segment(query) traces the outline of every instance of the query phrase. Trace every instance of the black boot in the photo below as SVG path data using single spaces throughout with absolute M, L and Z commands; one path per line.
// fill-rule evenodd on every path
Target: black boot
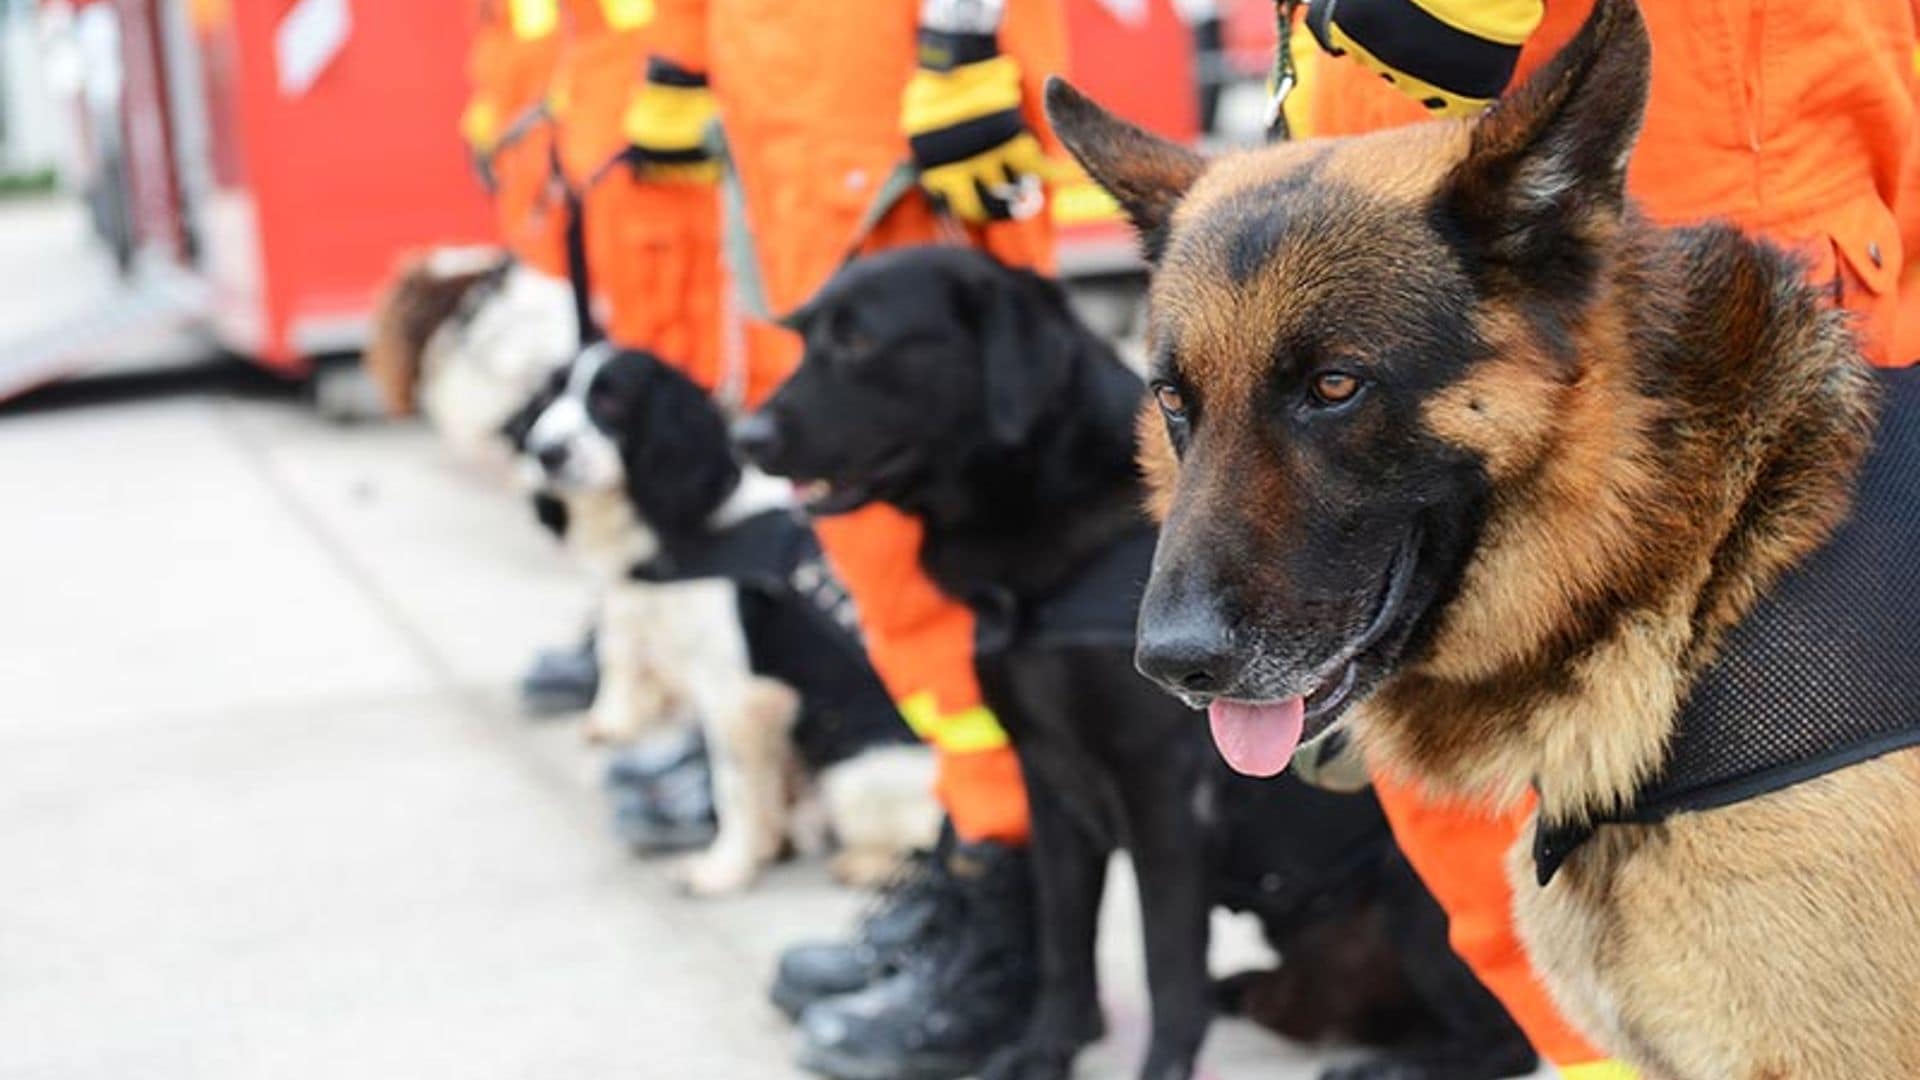
M 712 791 L 711 770 L 703 739 L 697 728 L 644 741 L 615 751 L 609 762 L 602 782 L 611 806 L 614 831 L 636 855 L 647 855 L 701 849 L 712 843 L 718 831 Z
M 834 942 L 807 942 L 790 947 L 781 954 L 769 996 L 774 1004 L 792 1020 L 816 1001 L 860 990 L 894 969 L 896 958 L 956 908 L 956 887 L 946 873 L 946 857 L 953 843 L 950 829 L 943 831 L 938 848 L 912 852 L 897 873 L 881 887 L 850 940 Z
M 1034 918 L 1034 891 L 1027 849 L 988 843 L 957 846 L 946 861 L 959 903 L 952 921 L 919 938 L 897 958 L 898 970 L 859 991 L 818 1002 L 801 1015 L 800 1066 L 837 1080 L 950 1080 L 976 1073 L 994 1052 L 1020 1038 L 1031 1018 L 1039 983 Z
M 522 711 L 530 717 L 549 717 L 581 712 L 591 707 L 598 688 L 599 674 L 595 633 L 589 631 L 578 645 L 568 648 L 545 650 L 539 653 L 521 680 L 519 693 Z

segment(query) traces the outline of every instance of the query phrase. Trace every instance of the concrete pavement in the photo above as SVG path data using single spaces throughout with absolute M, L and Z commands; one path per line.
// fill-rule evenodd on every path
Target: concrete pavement
M 533 726 L 513 714 L 510 682 L 532 651 L 578 632 L 586 589 L 514 500 L 450 465 L 418 426 L 331 427 L 294 401 L 234 400 L 215 394 L 0 417 L 0 958 L 0 1080 L 296 1078 L 774 1078 L 788 1076 L 788 1029 L 761 997 L 775 951 L 792 938 L 844 926 L 859 902 L 806 863 L 777 867 L 751 895 L 712 903 L 677 897 L 658 867 L 630 860 L 604 832 L 594 759 L 568 723 Z M 1145 1034 L 1136 916 L 1129 888 L 1113 888 L 1101 950 L 1114 1038 L 1086 1058 L 1083 1076 L 1127 1076 Z M 1287 1080 L 1312 1076 L 1318 1055 L 1226 1021 L 1208 1043 L 1206 1076 Z M 1246 921 L 1220 917 L 1219 967 L 1256 962 L 1265 950 Z

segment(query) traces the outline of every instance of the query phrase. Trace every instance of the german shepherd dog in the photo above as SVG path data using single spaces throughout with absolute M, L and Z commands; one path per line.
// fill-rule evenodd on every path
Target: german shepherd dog
M 1317 791 L 1294 779 L 1268 785 L 1228 774 L 1183 706 L 1133 671 L 1134 628 L 1155 540 L 1135 459 L 1134 419 L 1146 392 L 1141 379 L 1071 314 L 1057 285 L 968 248 L 930 247 L 889 252 L 853 262 L 789 320 L 807 341 L 801 366 L 759 411 L 736 424 L 735 443 L 759 466 L 802 482 L 815 513 L 843 512 L 884 500 L 923 523 L 921 562 L 936 585 L 975 610 L 981 690 L 1018 752 L 1032 805 L 1042 992 L 1025 1038 L 995 1059 L 984 1075 L 996 1080 L 1067 1077 L 1075 1053 L 1101 1031 L 1093 952 L 1108 858 L 1118 845 L 1130 849 L 1140 882 L 1153 1031 L 1142 1076 L 1189 1076 L 1208 1022 L 1207 932 L 1210 909 L 1216 902 L 1259 913 L 1284 961 L 1274 984 L 1230 986 L 1229 999 L 1295 1037 L 1391 1035 L 1399 1056 L 1342 1075 L 1470 1079 L 1530 1073 L 1535 1059 L 1498 1004 L 1446 948 L 1444 919 L 1401 860 L 1373 798 Z
M 1076 157 L 1130 214 L 1154 266 L 1149 339 L 1155 403 L 1143 418 L 1143 455 L 1164 525 L 1138 631 L 1140 668 L 1208 715 L 1222 754 L 1245 773 L 1277 773 L 1299 745 L 1339 724 L 1353 732 L 1371 764 L 1441 791 L 1511 805 L 1536 788 L 1535 825 L 1592 822 L 1621 809 L 1662 767 L 1679 718 L 1731 634 L 1850 519 L 1853 486 L 1879 425 L 1881 391 L 1844 323 L 1790 257 L 1724 226 L 1654 228 L 1625 198 L 1625 171 L 1647 101 L 1650 46 L 1631 0 L 1603 0 L 1556 61 L 1482 115 L 1351 138 L 1294 142 L 1208 162 L 1111 116 L 1058 80 L 1047 91 L 1051 120 Z M 1756 797 L 1651 823 L 1607 825 L 1541 886 L 1524 835 L 1510 863 L 1520 933 L 1560 1005 L 1602 1047 L 1659 1080 L 1824 1080 L 1920 1077 L 1920 754 L 1901 749 Z M 1912 706 L 1917 684 L 1910 650 L 1893 697 Z

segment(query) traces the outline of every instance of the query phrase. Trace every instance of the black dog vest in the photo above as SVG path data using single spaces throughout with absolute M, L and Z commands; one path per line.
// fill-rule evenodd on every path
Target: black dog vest
M 814 532 L 787 510 L 771 510 L 749 517 L 721 531 L 662 543 L 663 551 L 631 572 L 633 580 L 661 583 L 723 578 L 735 583 L 740 619 L 754 672 L 786 683 L 800 694 L 804 705 L 792 737 L 804 763 L 816 772 L 876 746 L 917 742 L 868 661 L 851 596 L 826 564 Z
M 976 654 L 987 658 L 1020 647 L 1108 646 L 1133 647 L 1139 611 L 1151 565 L 1158 530 L 1144 525 L 1105 547 L 1069 580 L 1045 596 L 1021 605 L 1009 592 L 999 591 L 968 597 L 976 616 Z
M 1585 824 L 1540 824 L 1533 849 L 1538 882 L 1544 887 L 1567 858 L 1603 824 L 1657 824 L 1674 814 L 1729 805 L 1920 743 L 1920 544 L 1920 368 L 1879 373 L 1884 393 L 1879 429 L 1859 476 L 1852 514 L 1822 547 L 1787 574 L 1728 635 L 1722 652 L 1702 673 L 1681 710 L 1663 771 L 1640 789 L 1629 808 Z

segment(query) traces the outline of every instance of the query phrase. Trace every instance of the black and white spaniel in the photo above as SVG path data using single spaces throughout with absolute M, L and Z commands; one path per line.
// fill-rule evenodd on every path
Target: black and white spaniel
M 598 344 L 583 351 L 527 414 L 523 456 L 541 491 L 565 504 L 568 542 L 608 569 L 624 568 L 606 594 L 600 627 L 601 689 L 589 717 L 590 733 L 605 740 L 630 739 L 672 721 L 683 704 L 703 723 L 713 767 L 719 830 L 714 845 L 685 863 L 682 880 L 695 893 L 714 894 L 739 890 L 794 837 L 795 775 L 805 775 L 841 851 L 834 867 L 845 879 L 869 880 L 888 871 L 906 849 L 932 842 L 938 827 L 931 754 L 914 739 L 867 660 L 850 599 L 826 564 L 812 530 L 796 510 L 790 485 L 735 461 L 722 411 L 700 387 L 651 354 Z

